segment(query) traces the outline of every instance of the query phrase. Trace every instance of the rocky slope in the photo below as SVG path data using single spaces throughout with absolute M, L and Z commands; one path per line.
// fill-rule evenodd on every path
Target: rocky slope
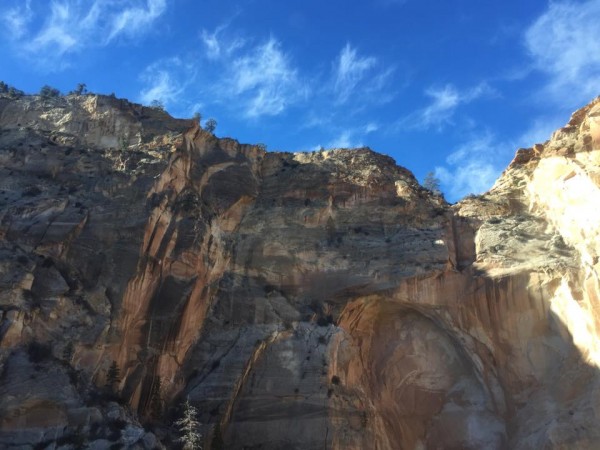
M 53 99 L 0 97 L 0 444 L 9 448 L 53 448 L 59 446 L 150 448 L 175 445 L 172 423 L 185 396 L 199 408 L 205 448 L 323 449 L 519 448 L 599 448 L 599 287 L 600 213 L 594 208 L 600 197 L 600 99 L 575 113 L 571 121 L 545 144 L 521 151 L 490 192 L 449 205 L 420 186 L 410 172 L 367 148 L 309 153 L 274 153 L 205 132 L 192 121 L 171 119 L 166 113 L 109 97 L 75 95 Z M 120 380 L 107 389 L 108 368 L 114 360 L 120 370 Z

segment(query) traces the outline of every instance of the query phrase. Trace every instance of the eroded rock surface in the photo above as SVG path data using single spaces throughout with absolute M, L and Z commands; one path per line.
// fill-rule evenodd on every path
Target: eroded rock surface
M 0 364 L 0 444 L 23 449 L 75 440 L 99 449 L 116 443 L 133 449 L 172 444 L 175 438 L 166 428 L 178 415 L 177 405 L 187 396 L 199 409 L 205 448 L 323 449 L 598 448 L 599 373 L 599 216 L 600 100 L 593 101 L 544 144 L 521 151 L 490 192 L 452 205 L 422 188 L 410 172 L 367 148 L 309 153 L 274 153 L 209 134 L 190 121 L 172 119 L 164 113 L 108 97 L 88 95 L 45 100 L 36 97 L 0 98 Z M 112 361 L 120 368 L 120 379 L 109 389 L 105 387 Z M 140 422 L 152 427 L 156 435 L 143 431 Z M 128 407 L 112 402 L 116 392 Z

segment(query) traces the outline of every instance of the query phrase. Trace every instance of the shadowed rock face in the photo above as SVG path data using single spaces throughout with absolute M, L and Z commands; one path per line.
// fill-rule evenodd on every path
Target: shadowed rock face
M 189 121 L 173 119 L 161 112 L 106 97 L 87 95 L 43 101 L 34 97 L 0 98 L 0 360 L 0 443 L 26 445 L 76 438 L 100 447 L 115 443 L 134 448 L 154 448 L 158 438 L 142 429 L 134 416 L 105 398 L 108 368 L 114 360 L 120 369 L 119 391 L 141 421 L 152 422 L 166 445 L 174 439 L 162 426 L 171 422 L 180 399 L 187 396 L 199 409 L 205 448 L 217 448 L 221 438 L 225 448 L 306 449 L 597 448 L 600 444 L 598 423 L 599 224 L 593 206 L 600 200 L 598 99 L 574 115 L 570 123 L 545 144 L 521 151 L 490 192 L 450 206 L 421 187 L 410 172 L 367 148 L 309 153 L 266 153 L 258 147 L 214 137 Z

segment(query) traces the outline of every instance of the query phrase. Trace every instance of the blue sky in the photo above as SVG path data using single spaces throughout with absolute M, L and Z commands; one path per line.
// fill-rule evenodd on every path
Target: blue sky
M 297 151 L 336 147 L 366 146 L 390 155 L 422 180 L 428 171 L 436 172 L 448 200 L 454 201 L 471 192 L 479 193 L 489 188 L 514 155 L 515 149 L 546 140 L 554 129 L 564 124 L 572 112 L 600 94 L 600 0 L 576 1 L 419 0 L 325 1 L 302 0 L 0 0 L 0 79 L 32 94 L 46 83 L 67 92 L 83 81 L 92 92 L 110 93 L 146 104 L 158 98 L 173 116 L 190 117 L 197 111 L 218 121 L 217 134 L 250 143 L 265 143 L 269 150 Z

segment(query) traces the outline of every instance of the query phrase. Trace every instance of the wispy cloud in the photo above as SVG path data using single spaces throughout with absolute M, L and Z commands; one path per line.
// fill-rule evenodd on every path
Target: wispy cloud
M 525 45 L 536 69 L 547 76 L 547 83 L 539 94 L 543 98 L 571 108 L 589 100 L 600 93 L 600 40 L 598 40 L 598 25 L 600 21 L 600 0 L 590 0 L 582 2 L 562 1 L 552 1 L 547 9 L 525 32 Z
M 133 36 L 144 30 L 165 12 L 167 5 L 165 0 L 147 0 L 147 2 L 143 2 L 135 6 L 131 6 L 121 10 L 114 11 L 112 16 L 109 20 L 110 26 L 110 32 L 108 38 L 108 42 L 121 34 Z
M 362 146 L 362 142 L 355 140 L 355 137 L 351 130 L 343 130 L 340 134 L 330 141 L 323 146 L 319 145 L 318 147 L 331 148 L 354 148 Z
M 226 78 L 222 84 L 225 88 L 218 88 L 225 97 L 241 100 L 244 107 L 244 115 L 251 118 L 278 115 L 291 105 L 304 98 L 308 92 L 308 86 L 299 80 L 298 71 L 293 65 L 289 56 L 281 50 L 281 45 L 275 38 L 271 37 L 265 43 L 250 49 L 243 54 L 236 56 L 227 67 Z
M 366 144 L 366 140 L 368 135 L 378 130 L 380 126 L 375 122 L 367 122 L 365 125 L 348 128 L 343 128 L 336 131 L 337 134 L 331 139 L 325 142 L 325 144 L 320 144 L 312 147 L 316 150 L 322 148 L 330 149 L 333 148 L 355 148 L 364 147 Z
M 550 139 L 553 132 L 565 124 L 567 117 L 563 117 L 558 115 L 549 116 L 546 115 L 535 118 L 527 130 L 516 140 L 519 147 L 530 147 L 537 143 L 543 143 L 549 139 Z
M 208 31 L 204 30 L 202 31 L 201 36 L 202 41 L 205 46 L 206 50 L 207 57 L 210 59 L 217 59 L 221 54 L 221 46 L 217 35 L 220 30 L 218 27 L 213 33 L 209 33 Z
M 483 82 L 473 87 L 460 92 L 454 85 L 448 84 L 442 87 L 431 87 L 425 91 L 425 95 L 431 99 L 429 105 L 401 119 L 398 124 L 400 128 L 419 129 L 423 130 L 433 128 L 441 131 L 446 125 L 451 124 L 454 115 L 458 107 L 469 103 L 480 98 L 495 95 L 495 92 L 487 83 Z
M 510 143 L 499 142 L 491 132 L 487 131 L 481 134 L 473 136 L 453 151 L 446 159 L 446 165 L 435 167 L 435 174 L 441 180 L 444 192 L 448 192 L 449 201 L 455 201 L 471 193 L 478 194 L 490 189 L 506 164 L 506 160 L 513 154 L 514 146 Z
M 336 63 L 335 70 L 335 75 L 334 88 L 337 94 L 338 101 L 342 103 L 346 101 L 356 86 L 365 76 L 367 72 L 375 66 L 377 60 L 373 57 L 359 57 L 354 49 L 347 44 L 342 50 Z
M 224 31 L 228 28 L 228 24 L 218 26 L 212 33 L 204 29 L 203 29 L 200 36 L 205 48 L 205 53 L 208 59 L 215 60 L 230 55 L 237 50 L 241 48 L 245 45 L 245 40 L 239 37 L 231 38 L 225 36 Z
M 77 49 L 82 43 L 77 37 L 80 31 L 87 32 L 85 29 L 81 30 L 80 22 L 82 22 L 78 16 L 73 10 L 68 3 L 51 2 L 51 9 L 50 14 L 43 27 L 24 47 L 27 52 L 36 53 L 53 49 L 60 56 L 69 51 Z
M 158 100 L 164 103 L 167 107 L 171 105 L 176 105 L 180 100 L 187 87 L 195 81 L 197 69 L 193 64 L 187 63 L 178 57 L 174 57 L 157 61 L 147 67 L 140 75 L 140 79 L 144 85 L 140 93 L 140 101 L 145 104 L 149 104 L 154 100 Z
M 1 12 L 0 20 L 4 23 L 9 34 L 14 39 L 20 39 L 26 34 L 29 23 L 32 19 L 33 15 L 31 8 L 31 0 L 27 0 L 19 5 Z
M 150 25 L 164 13 L 167 7 L 167 0 L 141 0 L 126 2 L 110 0 L 95 0 L 88 2 L 82 2 L 78 0 L 55 0 L 44 2 L 28 0 L 22 5 L 7 9 L 0 8 L 0 18 L 10 32 L 7 36 L 19 51 L 51 69 L 65 67 L 61 64 L 57 64 L 57 59 L 69 54 L 79 52 L 88 47 L 105 45 L 122 36 L 130 38 L 134 38 L 147 31 Z
M 385 87 L 391 76 L 394 70 L 392 67 L 382 68 L 376 57 L 370 56 L 359 56 L 357 50 L 347 43 L 342 49 L 334 64 L 333 83 L 333 89 L 337 103 L 346 103 L 352 97 L 358 96 L 362 98 L 366 94 L 370 94 L 371 98 L 379 98 L 379 100 L 389 100 L 389 95 L 379 96 L 372 95 L 379 92 Z

